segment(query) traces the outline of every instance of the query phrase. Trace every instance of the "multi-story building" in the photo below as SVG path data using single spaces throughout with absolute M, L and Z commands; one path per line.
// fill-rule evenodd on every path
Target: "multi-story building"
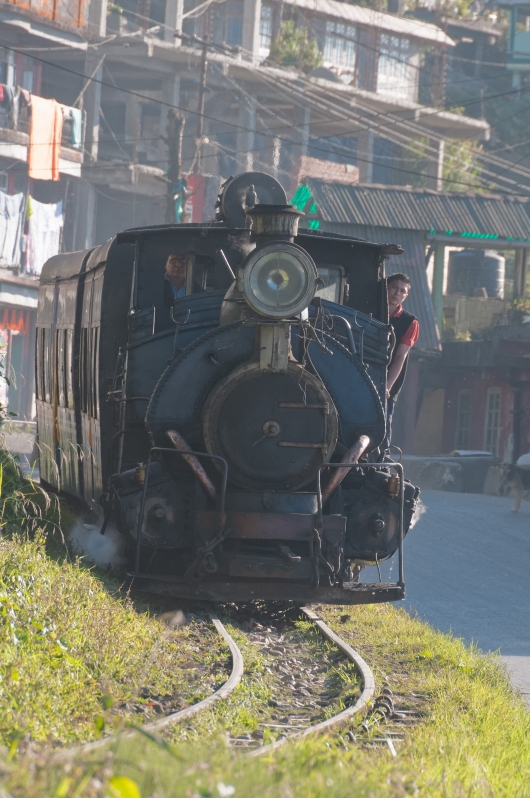
M 72 0 L 59 4 L 44 4 L 30 1 L 25 3 L 3 2 L 0 11 L 0 348 L 4 375 L 9 379 L 0 386 L 0 402 L 21 420 L 33 418 L 33 342 L 37 301 L 37 279 L 44 259 L 62 249 L 75 248 L 84 186 L 82 174 L 85 143 L 85 116 L 83 100 L 92 87 L 83 92 L 84 79 L 64 70 L 80 64 L 83 68 L 94 42 L 100 39 L 104 29 L 94 15 L 105 13 L 101 4 Z M 49 128 L 53 138 L 46 143 L 42 137 Z M 42 111 L 48 114 L 48 126 Z
M 135 3 L 123 6 L 123 13 L 108 16 L 107 38 L 97 50 L 103 57 L 98 149 L 83 171 L 97 195 L 96 240 L 104 240 L 116 227 L 158 222 L 164 219 L 167 193 L 167 119 L 170 106 L 178 106 L 185 118 L 182 158 L 182 174 L 190 174 L 188 219 L 210 212 L 219 179 L 246 169 L 262 169 L 274 174 L 294 193 L 300 174 L 322 173 L 321 161 L 345 164 L 341 180 L 410 184 L 419 173 L 417 141 L 422 141 L 424 185 L 436 189 L 441 188 L 445 141 L 449 138 L 486 139 L 489 131 L 487 122 L 427 105 L 423 97 L 435 93 L 437 78 L 425 60 L 425 53 L 441 55 L 455 45 L 452 39 L 437 25 L 335 0 L 299 0 L 272 4 L 258 0 L 237 0 L 208 4 L 178 0 L 168 0 L 140 14 Z M 276 63 L 281 30 L 290 30 L 294 46 L 278 50 L 283 64 Z M 308 64 L 306 56 L 313 41 L 320 57 Z M 204 186 L 204 174 L 218 179 Z M 201 127 L 199 121 L 201 103 L 204 109 Z

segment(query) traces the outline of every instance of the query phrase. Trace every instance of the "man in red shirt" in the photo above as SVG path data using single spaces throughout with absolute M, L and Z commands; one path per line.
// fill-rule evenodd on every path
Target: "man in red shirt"
M 407 366 L 408 356 L 411 348 L 417 340 L 419 335 L 419 324 L 417 319 L 414 315 L 403 310 L 402 303 L 407 299 L 411 285 L 411 279 L 404 273 L 395 273 L 387 278 L 387 288 L 389 315 L 389 319 L 395 333 L 396 341 L 387 375 L 387 419 L 385 439 L 380 447 L 383 455 L 388 454 L 391 438 L 392 417 L 397 396 L 404 382 Z

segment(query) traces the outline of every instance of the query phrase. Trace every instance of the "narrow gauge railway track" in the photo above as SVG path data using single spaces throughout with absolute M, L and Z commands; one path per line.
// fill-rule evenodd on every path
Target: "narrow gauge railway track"
M 232 660 L 232 669 L 228 680 L 216 691 L 202 700 L 183 709 L 164 716 L 141 727 L 142 731 L 150 733 L 157 733 L 172 725 L 180 722 L 207 709 L 214 703 L 230 694 L 237 686 L 241 680 L 244 670 L 243 657 L 237 645 L 215 613 L 209 612 L 210 617 L 218 633 L 225 641 L 229 647 Z M 125 739 L 139 733 L 135 730 L 128 730 L 115 735 L 110 735 L 95 741 L 59 751 L 52 756 L 52 761 L 59 761 L 80 754 L 87 753 L 117 741 Z
M 375 684 L 372 672 L 364 659 L 325 624 L 316 614 L 306 607 L 302 607 L 301 611 L 309 621 L 313 623 L 324 638 L 335 645 L 338 649 L 354 666 L 359 676 L 362 687 L 360 695 L 354 703 L 331 717 L 312 723 L 302 725 L 264 724 L 271 730 L 283 732 L 283 736 L 269 744 L 264 744 L 258 739 L 247 741 L 260 746 L 247 751 L 248 756 L 260 756 L 277 748 L 291 740 L 326 731 L 349 720 L 354 715 L 366 708 L 375 691 Z M 213 612 L 208 612 L 218 634 L 225 640 L 229 647 L 232 660 L 232 669 L 228 680 L 216 691 L 202 700 L 183 709 L 164 716 L 141 727 L 141 731 L 151 734 L 160 732 L 206 710 L 219 700 L 228 696 L 239 684 L 244 672 L 244 663 L 241 651 L 220 620 Z M 130 729 L 114 735 L 107 736 L 95 741 L 55 752 L 51 758 L 52 763 L 90 752 L 130 737 L 138 733 L 137 729 Z M 231 745 L 246 747 L 247 740 L 240 738 L 231 738 Z M 327 702 L 320 701 L 320 712 Z
M 302 606 L 301 611 L 307 619 L 314 623 L 321 635 L 328 641 L 334 644 L 338 649 L 354 666 L 360 678 L 362 687 L 360 695 L 355 702 L 341 711 L 330 717 L 297 729 L 286 725 L 278 728 L 284 731 L 284 736 L 267 745 L 263 745 L 249 752 L 248 755 L 252 757 L 260 756 L 275 750 L 289 741 L 306 737 L 310 735 L 328 731 L 334 727 L 343 724 L 367 706 L 375 691 L 375 681 L 371 670 L 361 655 L 345 642 L 334 632 L 312 611 Z

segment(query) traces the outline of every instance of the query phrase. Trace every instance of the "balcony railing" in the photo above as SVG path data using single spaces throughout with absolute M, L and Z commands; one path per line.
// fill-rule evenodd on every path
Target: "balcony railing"
M 29 135 L 30 129 L 30 110 L 23 101 L 19 101 L 18 106 L 9 111 L 0 106 L 0 129 L 15 131 Z M 61 146 L 82 153 L 84 152 L 86 120 L 86 115 L 84 111 L 82 115 L 81 137 L 79 142 L 74 142 L 73 135 L 73 120 L 65 114 L 62 131 Z
M 10 5 L 15 6 L 17 11 L 25 13 L 32 17 L 35 17 L 49 21 L 52 21 L 71 28 L 82 29 L 87 26 L 88 20 L 89 0 L 69 0 L 69 2 L 49 2 L 49 0 L 3 0 Z

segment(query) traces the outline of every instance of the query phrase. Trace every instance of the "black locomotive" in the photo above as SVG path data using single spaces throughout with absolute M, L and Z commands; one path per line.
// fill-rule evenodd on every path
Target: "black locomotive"
M 51 487 L 80 500 L 102 519 L 102 534 L 111 518 L 129 542 L 133 582 L 142 589 L 175 595 L 218 600 L 262 598 L 359 604 L 404 598 L 402 543 L 414 511 L 418 490 L 404 480 L 401 465 L 376 464 L 385 430 L 386 374 L 393 343 L 388 317 L 384 261 L 399 248 L 298 227 L 300 212 L 287 204 L 284 190 L 272 177 L 252 172 L 229 180 L 220 194 L 216 221 L 206 224 L 184 224 L 129 230 L 90 251 L 55 256 L 45 264 L 41 278 L 37 324 L 36 381 L 41 480 Z M 360 583 L 359 571 L 390 556 L 400 549 L 399 580 L 395 583 Z M 176 292 L 165 274 L 170 255 L 184 264 L 184 286 Z

